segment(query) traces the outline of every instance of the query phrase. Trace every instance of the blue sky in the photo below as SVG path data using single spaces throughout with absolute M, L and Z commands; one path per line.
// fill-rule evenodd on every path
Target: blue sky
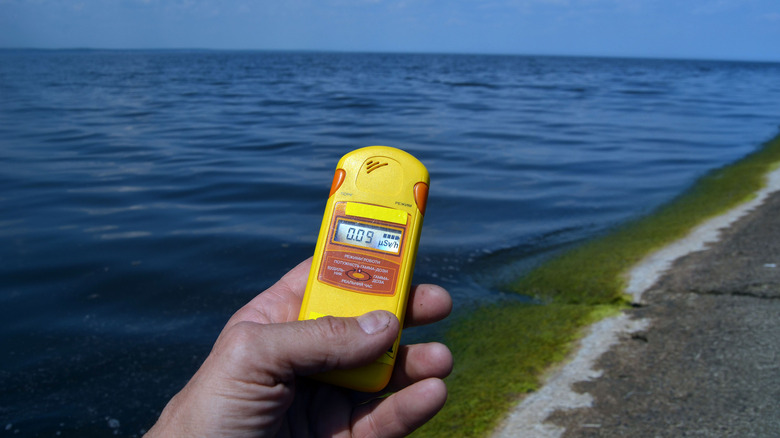
M 173 48 L 321 50 L 535 54 L 693 58 L 780 61 L 780 0 L 361 0 L 0 0 L 0 47 L 79 48 Z

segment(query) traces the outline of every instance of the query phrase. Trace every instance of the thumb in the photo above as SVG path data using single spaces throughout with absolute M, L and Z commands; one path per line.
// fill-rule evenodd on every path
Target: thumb
M 274 324 L 261 324 L 244 322 L 231 326 L 213 353 L 232 362 L 231 368 L 254 368 L 249 374 L 264 381 L 261 376 L 278 381 L 291 379 L 295 375 L 309 375 L 336 369 L 348 369 L 368 364 L 375 360 L 391 346 L 397 337 L 400 325 L 398 319 L 390 312 L 379 310 L 352 318 L 326 316 L 318 319 Z
M 348 369 L 368 364 L 374 361 L 392 345 L 398 334 L 400 326 L 398 319 L 388 311 L 378 310 L 353 318 L 340 318 L 327 316 L 312 320 L 295 322 L 294 338 L 287 338 L 280 347 L 278 358 L 289 366 L 299 375 L 308 375 L 336 369 Z

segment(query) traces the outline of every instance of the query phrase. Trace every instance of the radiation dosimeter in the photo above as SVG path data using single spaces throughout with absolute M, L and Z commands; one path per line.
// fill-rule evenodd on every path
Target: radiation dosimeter
M 369 146 L 345 154 L 338 163 L 331 187 L 299 316 L 299 320 L 314 319 L 324 316 L 353 317 L 378 309 L 394 312 L 403 326 L 404 318 L 428 193 L 429 175 L 423 164 L 411 155 L 399 149 L 385 146 Z M 379 391 L 387 385 L 395 362 L 401 336 L 400 332 L 393 345 L 376 361 L 363 367 L 350 370 L 334 370 L 314 376 L 318 380 L 365 392 Z

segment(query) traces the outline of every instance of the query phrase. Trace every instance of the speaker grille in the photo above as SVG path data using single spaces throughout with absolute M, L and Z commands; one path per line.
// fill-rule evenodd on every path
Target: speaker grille
M 390 163 L 386 162 L 383 162 L 379 161 L 369 160 L 366 164 L 366 173 L 370 173 L 380 168 L 388 165 Z

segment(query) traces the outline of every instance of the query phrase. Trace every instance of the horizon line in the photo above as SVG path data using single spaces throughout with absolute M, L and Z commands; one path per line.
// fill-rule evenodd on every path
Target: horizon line
M 450 51 L 429 51 L 425 50 L 415 51 L 389 50 L 361 50 L 339 49 L 290 49 L 256 48 L 222 48 L 188 47 L 175 48 L 167 47 L 150 48 L 136 47 L 123 48 L 99 47 L 8 47 L 0 46 L 0 51 L 38 51 L 85 52 L 90 51 L 139 52 L 144 51 L 155 52 L 254 52 L 346 54 L 383 54 L 406 55 L 440 55 L 485 56 L 572 58 L 621 59 L 672 61 L 728 62 L 763 63 L 780 63 L 780 59 L 727 58 L 663 55 L 579 54 L 549 53 L 530 53 Z

